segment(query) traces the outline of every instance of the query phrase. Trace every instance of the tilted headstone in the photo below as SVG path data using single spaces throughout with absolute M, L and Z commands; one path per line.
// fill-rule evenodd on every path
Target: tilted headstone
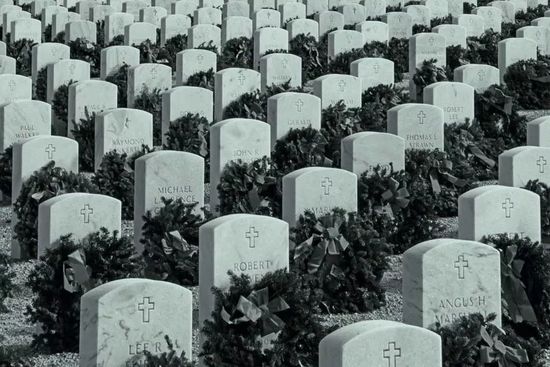
M 500 71 L 500 79 L 501 83 L 504 83 L 504 77 L 509 66 L 519 61 L 532 59 L 537 60 L 537 46 L 536 42 L 525 38 L 509 38 L 498 42 L 498 67 Z
M 408 14 L 404 12 L 390 12 L 382 16 L 383 21 L 388 24 L 388 29 L 389 39 L 394 38 L 407 39 L 412 36 L 412 29 L 413 25 L 412 21 L 412 17 Z
M 398 172 L 405 169 L 405 147 L 406 143 L 403 138 L 393 134 L 376 132 L 360 132 L 348 136 L 341 140 L 341 168 L 354 173 L 359 177 L 366 172 L 370 174 L 374 173 L 378 167 L 388 173 L 393 172 Z
M 550 147 L 550 116 L 543 116 L 527 123 L 527 145 L 531 146 Z
M 200 209 L 204 206 L 204 158 L 193 153 L 185 152 L 164 150 L 147 154 L 139 158 L 135 162 L 134 218 L 134 244 L 139 254 L 143 251 L 143 245 L 140 241 L 142 237 L 143 217 L 149 210 L 153 216 L 157 216 L 160 210 L 164 205 L 162 199 L 180 199 L 187 204 L 197 204 L 194 209 L 197 214 L 201 213 Z
M 535 146 L 520 146 L 505 151 L 499 155 L 499 163 L 498 167 L 499 179 L 499 185 L 518 187 L 525 187 L 529 181 L 537 180 L 549 186 L 550 182 L 550 148 Z
M 270 126 L 266 123 L 258 120 L 234 118 L 221 121 L 211 126 L 210 131 L 210 185 L 211 189 L 210 202 L 210 210 L 213 212 L 218 212 L 219 199 L 217 191 L 217 187 L 220 182 L 224 169 L 228 163 L 239 160 L 245 163 L 250 163 L 265 156 L 270 157 Z
M 321 126 L 321 99 L 313 95 L 304 93 L 287 92 L 277 94 L 268 98 L 267 105 L 267 121 L 271 127 L 271 146 L 274 147 L 277 140 L 284 138 L 291 129 L 301 129 L 309 127 L 320 130 Z
M 407 250 L 403 256 L 403 322 L 412 325 L 428 328 L 434 327 L 436 323 L 442 326 L 450 324 L 469 314 L 480 313 L 486 317 L 493 312 L 497 316 L 493 323 L 501 327 L 501 291 L 500 252 L 491 246 L 479 242 L 455 239 L 443 238 L 423 242 Z
M 350 65 L 351 75 L 361 78 L 362 84 L 362 90 L 365 91 L 371 87 L 375 87 L 381 84 L 388 85 L 394 84 L 394 63 L 390 60 L 382 58 L 376 58 L 363 58 L 353 61 Z
M 206 24 L 201 24 L 190 27 L 188 30 L 188 36 L 189 48 L 198 48 L 206 46 L 212 46 L 217 48 L 218 52 L 220 52 L 221 46 L 221 30 L 217 26 Z
M 36 100 L 28 100 L 16 100 L 0 106 L 0 151 L 4 152 L 6 148 L 17 142 L 19 142 L 27 138 L 39 135 L 51 135 L 51 107 L 48 103 Z
M 253 70 L 242 68 L 227 68 L 216 73 L 215 78 L 214 106 L 215 120 L 219 121 L 223 120 L 225 108 L 231 103 L 238 100 L 243 94 L 249 93 L 260 89 L 261 85 L 261 77 L 260 73 Z
M 286 30 L 279 28 L 262 28 L 254 31 L 254 68 L 259 71 L 260 64 L 260 60 L 268 51 L 279 50 L 283 50 L 288 51 L 288 33 Z
M 319 39 L 319 25 L 316 21 L 309 19 L 296 19 L 291 21 L 287 25 L 287 29 L 289 33 L 289 40 L 295 39 L 298 35 L 302 34 L 306 36 L 312 36 L 317 42 Z
M 406 149 L 431 150 L 439 149 L 443 152 L 444 142 L 444 119 L 443 110 L 439 107 L 426 104 L 410 103 L 406 103 L 392 108 L 388 111 L 387 132 L 397 135 L 405 139 L 406 143 Z
M 447 47 L 454 46 L 460 46 L 463 48 L 467 48 L 467 41 L 466 43 L 467 33 L 466 28 L 460 25 L 454 24 L 442 24 L 432 28 L 432 31 L 441 35 L 445 38 L 445 42 Z
M 344 29 L 345 20 L 344 19 L 344 15 L 338 12 L 334 11 L 324 11 L 319 13 L 315 14 L 315 19 L 319 25 L 319 34 L 321 38 L 323 36 L 330 31 Z
M 353 50 L 362 49 L 364 45 L 363 33 L 351 30 L 335 30 L 337 31 L 330 32 L 328 36 L 328 56 L 329 62 L 335 58 L 341 53 L 348 52 Z
M 187 114 L 196 114 L 207 119 L 210 124 L 213 120 L 213 92 L 205 88 L 190 86 L 179 86 L 168 90 L 162 93 L 162 126 L 161 130 L 162 136 L 162 143 L 166 145 L 167 141 L 166 133 L 168 132 L 171 122 Z
M 202 325 L 204 321 L 211 318 L 215 299 L 210 288 L 215 287 L 223 290 L 228 288 L 230 284 L 228 270 L 237 275 L 245 274 L 250 276 L 252 282 L 258 282 L 266 273 L 289 268 L 289 229 L 288 224 L 279 219 L 266 216 L 245 214 L 233 214 L 217 218 L 206 223 L 199 228 L 199 246 L 201 250 L 199 254 L 199 300 L 200 304 L 199 313 L 199 324 Z
M 214 73 L 217 71 L 217 53 L 208 50 L 196 49 L 187 49 L 176 53 L 176 85 L 183 85 L 187 83 L 189 77 L 200 72 L 208 72 L 211 68 Z
M 502 10 L 494 6 L 481 6 L 473 9 L 473 13 L 483 17 L 486 30 L 491 29 L 495 32 L 501 32 L 502 25 L 503 21 L 503 17 Z
M 282 182 L 283 192 L 282 219 L 288 223 L 291 227 L 295 226 L 301 215 L 308 211 L 312 212 L 318 218 L 324 215 L 331 213 L 333 209 L 338 208 L 344 209 L 348 212 L 357 212 L 357 175 L 351 172 L 342 169 L 322 167 L 306 167 L 292 172 L 284 176 Z
M 188 36 L 188 28 L 191 27 L 191 20 L 187 16 L 179 14 L 172 14 L 174 15 L 169 15 L 161 19 L 161 46 L 165 45 L 167 40 L 180 35 L 183 36 Z
M 136 100 L 141 94 L 145 92 L 149 93 L 162 92 L 172 87 L 172 70 L 169 66 L 155 63 L 146 63 L 130 67 L 128 70 L 127 91 L 127 107 L 133 107 Z
M 244 37 L 248 38 L 252 38 L 253 30 L 252 32 L 253 26 L 252 20 L 246 17 L 234 16 L 229 16 L 231 17 L 224 18 L 222 22 L 222 27 L 221 40 L 223 46 L 228 41 L 232 39 Z M 234 4 L 233 2 L 228 4 Z
M 466 64 L 454 69 L 454 81 L 467 84 L 473 87 L 477 93 L 483 93 L 490 85 L 498 85 L 500 82 L 500 74 L 499 69 L 491 65 L 479 64 Z
M 32 82 L 31 78 L 19 75 L 11 74 L 2 74 L 0 77 L 0 105 L 12 102 L 12 101 L 20 99 L 24 100 L 28 100 L 32 99 Z
M 104 31 L 105 33 L 104 37 L 106 42 L 110 42 L 117 36 L 124 36 L 124 31 L 126 26 L 132 24 L 134 21 L 134 16 L 129 13 L 113 13 L 105 16 L 105 27 Z
M 262 9 L 255 12 L 253 16 L 253 30 L 255 31 L 264 28 L 268 27 L 273 28 L 281 28 L 281 15 L 279 11 L 272 9 Z
M 153 117 L 151 113 L 141 110 L 126 108 L 118 108 L 105 111 L 97 114 L 95 119 L 94 160 L 94 166 L 96 171 L 98 170 L 105 154 L 111 151 L 116 151 L 121 154 L 127 154 L 127 158 L 131 158 L 135 153 L 140 152 L 143 146 L 153 147 Z
M 88 41 L 92 43 L 96 43 L 96 39 L 97 35 L 96 30 L 96 24 L 90 21 L 84 20 L 74 21 L 68 22 L 65 26 L 65 42 L 68 43 L 75 40 L 80 39 Z
M 413 79 L 416 74 L 417 69 L 420 69 L 425 61 L 435 60 L 435 66 L 444 68 L 446 65 L 446 42 L 444 36 L 434 33 L 420 33 L 412 36 L 409 40 L 409 72 L 410 78 L 409 87 L 411 100 L 417 100 L 417 91 L 416 84 Z
M 467 33 L 467 37 L 481 37 L 485 31 L 485 23 L 484 19 L 481 15 L 471 14 L 463 14 L 453 18 L 453 23 L 465 27 Z
M 264 56 L 260 59 L 261 85 L 262 91 L 266 91 L 268 87 L 276 85 L 284 85 L 288 83 L 290 87 L 295 88 L 302 87 L 302 58 L 293 54 L 283 53 L 275 53 Z
M 438 367 L 442 365 L 441 339 L 439 335 L 429 330 L 392 321 L 378 320 L 358 322 L 339 328 L 322 339 L 319 345 L 319 367 L 396 367 L 407 366 Z
M 117 107 L 117 101 L 118 87 L 114 84 L 99 80 L 84 80 L 70 85 L 68 89 L 68 114 L 67 125 L 68 129 L 67 134 L 68 137 L 73 137 L 73 131 L 76 124 L 80 124 L 83 119 L 91 118 L 94 114 Z
M 328 74 L 317 78 L 313 82 L 313 94 L 322 99 L 322 109 L 338 104 L 341 100 L 349 108 L 361 107 L 362 100 L 361 99 L 362 90 L 361 83 L 361 79 L 355 76 L 339 74 Z
M 151 23 L 141 22 L 136 22 L 126 25 L 124 28 L 124 45 L 131 46 L 135 45 L 139 45 L 144 42 L 148 40 L 153 44 L 157 44 L 157 27 Z
M 458 202 L 459 228 L 457 236 L 461 239 L 478 241 L 485 236 L 506 233 L 511 236 L 518 234 L 521 238 L 529 237 L 532 241 L 541 241 L 540 200 L 539 194 L 520 188 L 497 185 L 489 185 L 472 189 L 460 196 Z
M 100 230 L 103 227 L 110 231 L 118 231 L 120 234 L 121 226 L 121 202 L 117 199 L 105 195 L 85 193 L 68 193 L 54 197 L 43 202 L 39 205 L 38 212 L 38 258 L 45 254 L 46 250 L 55 247 L 62 236 L 72 234 L 72 238 L 76 241 L 86 238 L 89 235 Z
M 356 25 L 356 30 L 362 33 L 363 37 L 364 43 L 377 42 L 387 43 L 389 40 L 389 28 L 387 24 L 383 22 L 379 21 L 366 21 Z
M 104 80 L 108 76 L 119 71 L 120 68 L 125 65 L 131 67 L 139 65 L 140 61 L 140 50 L 131 46 L 124 46 L 112 46 L 101 49 L 100 60 L 100 78 Z
M 187 358 L 192 359 L 192 318 L 193 312 L 192 293 L 184 287 L 168 282 L 146 279 L 120 279 L 103 284 L 82 295 L 80 305 L 80 342 L 79 347 L 80 367 L 92 367 L 104 365 L 131 366 L 139 366 L 145 361 L 143 354 L 146 351 L 154 355 L 173 352 L 179 356 L 184 351 Z M 165 336 L 170 339 L 172 348 L 169 348 Z
M 457 123 L 462 123 L 473 120 L 475 116 L 474 111 L 474 88 L 468 84 L 457 82 L 436 82 L 424 88 L 423 98 L 425 103 L 434 105 L 443 109 L 444 113 L 444 121 L 446 124 Z

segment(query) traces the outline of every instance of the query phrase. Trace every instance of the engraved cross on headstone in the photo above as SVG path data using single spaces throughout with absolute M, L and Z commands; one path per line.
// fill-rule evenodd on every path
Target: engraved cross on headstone
M 330 193 L 330 189 L 332 186 L 333 185 L 332 181 L 329 177 L 325 177 L 321 183 L 321 186 L 324 190 L 324 195 L 329 195 Z
M 151 301 L 151 297 L 143 297 L 143 298 L 142 302 L 138 304 L 138 310 L 142 312 L 142 322 L 145 323 L 149 323 L 150 321 L 150 312 L 155 309 L 155 303 Z
M 424 112 L 424 111 L 421 110 L 418 114 L 417 116 L 419 124 L 424 124 L 424 121 L 427 116 L 426 115 Z
M 341 92 L 343 92 L 346 86 L 346 82 L 343 80 L 341 80 L 338 82 L 338 86 Z
M 94 211 L 93 208 L 91 208 L 89 204 L 85 204 L 84 208 L 81 209 L 80 213 L 83 217 L 84 221 L 84 223 L 89 223 L 90 221 L 90 215 L 92 215 Z
M 241 86 L 243 86 L 245 81 L 246 81 L 246 77 L 241 73 L 239 73 L 239 75 L 237 79 L 239 80 Z
M 304 105 L 304 103 L 302 99 L 298 99 L 296 102 L 297 112 L 302 112 L 302 109 Z
M 537 165 L 539 166 L 539 173 L 544 173 L 545 169 L 546 164 L 547 166 L 547 162 L 542 155 L 541 155 L 537 161 Z
M 505 202 L 503 203 L 502 204 L 502 209 L 506 210 L 505 211 L 506 218 L 511 218 L 511 209 L 515 208 L 514 207 L 514 203 L 513 203 L 510 198 L 506 198 Z
M 454 266 L 458 271 L 458 275 L 459 279 L 464 279 L 465 277 L 465 268 L 469 268 L 469 263 L 466 259 L 465 261 L 464 256 L 463 254 L 458 256 L 458 260 L 454 262 Z
M 13 92 L 15 90 L 16 84 L 14 80 L 12 79 L 11 79 L 8 84 L 10 91 Z
M 483 81 L 485 77 L 485 72 L 483 70 L 479 70 L 478 73 L 478 77 L 479 81 Z
M 255 230 L 255 228 L 254 226 L 250 226 L 248 231 L 245 234 L 245 239 L 246 237 L 249 241 L 249 248 L 255 248 L 256 246 L 256 241 L 255 243 L 256 238 L 259 238 L 259 232 Z
M 48 155 L 48 159 L 53 159 L 53 154 L 56 150 L 56 148 L 51 144 L 49 144 L 45 149 L 45 151 Z
M 380 69 L 380 67 L 378 63 L 375 63 L 373 66 L 373 68 L 376 74 L 378 74 Z
M 401 348 L 397 348 L 396 346 L 396 342 L 389 342 L 388 344 L 388 348 L 383 350 L 383 357 L 388 360 L 388 367 L 397 367 L 397 358 L 401 358 Z

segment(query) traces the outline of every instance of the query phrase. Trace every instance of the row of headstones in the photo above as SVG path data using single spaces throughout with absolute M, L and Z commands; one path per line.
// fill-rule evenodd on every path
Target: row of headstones
M 550 147 L 527 146 L 510 149 L 499 156 L 499 181 L 502 186 L 492 186 L 474 189 L 462 195 L 459 200 L 460 238 L 478 240 L 485 234 L 505 232 L 520 233 L 540 242 L 539 196 L 521 188 L 530 180 L 537 180 L 550 185 L 550 173 L 546 166 L 550 160 Z M 303 168 L 283 176 L 283 195 L 282 218 L 292 226 L 304 211 L 311 211 L 318 216 L 326 214 L 337 207 L 353 212 L 357 211 L 357 176 L 365 171 L 370 172 L 377 166 L 388 167 L 398 171 L 405 166 L 405 140 L 392 134 L 365 132 L 349 136 L 342 141 L 342 169 L 318 167 Z M 202 157 L 186 152 L 160 151 L 145 155 L 136 161 L 134 211 L 135 246 L 141 251 L 142 217 L 148 210 L 155 213 L 163 206 L 161 198 L 180 198 L 188 203 L 198 203 L 197 213 L 204 203 L 204 161 Z M 102 195 L 88 194 L 66 194 L 46 201 L 39 206 L 38 225 L 38 256 L 42 255 L 46 248 L 52 247 L 60 236 L 70 233 L 80 239 L 102 227 L 119 231 L 121 220 L 121 204 L 119 200 Z M 210 180 L 212 188 L 210 206 L 215 213 L 219 202 L 216 188 L 224 168 L 231 161 L 238 159 L 249 161 L 270 155 L 269 125 L 258 120 L 231 119 L 212 125 Z M 14 202 L 24 182 L 33 172 L 53 159 L 59 167 L 78 173 L 78 144 L 71 139 L 51 136 L 40 136 L 27 139 L 14 145 L 12 188 Z M 550 127 L 550 118 L 542 118 L 529 124 L 530 138 L 539 137 Z M 12 252 L 14 257 L 19 257 L 18 245 L 15 240 Z M 14 216 L 12 224 L 18 221 Z M 512 216 L 512 212 L 522 214 Z
M 319 366 L 339 367 L 395 365 L 397 359 L 402 358 L 409 363 L 422 361 L 422 366 L 441 366 L 441 347 L 438 335 L 425 329 L 437 323 L 443 326 L 471 313 L 496 314 L 495 324 L 501 326 L 500 256 L 498 251 L 490 246 L 474 241 L 451 239 L 438 239 L 421 243 L 408 250 L 404 256 L 403 292 L 404 302 L 403 324 L 379 320 L 359 323 L 342 328 L 328 335 L 320 343 Z M 123 364 L 130 358 L 148 351 L 154 354 L 166 351 L 165 334 L 171 338 L 177 352 L 185 351 L 187 357 L 191 359 L 192 309 L 191 292 L 175 284 L 143 279 L 125 279 L 104 284 L 84 294 L 81 300 L 80 347 L 81 366 L 96 366 L 106 362 Z M 258 215 L 235 214 L 216 219 L 202 226 L 199 233 L 201 251 L 199 255 L 199 325 L 209 318 L 214 310 L 214 297 L 211 292 L 212 287 L 227 289 L 229 285 L 228 269 L 236 274 L 248 274 L 254 284 L 267 273 L 280 269 L 288 269 L 288 224 L 278 219 Z
M 243 36 L 251 38 L 252 32 L 264 27 L 279 27 L 286 24 L 291 38 L 302 33 L 317 37 L 335 29 L 343 29 L 345 25 L 356 25 L 356 29 L 362 32 L 367 42 L 386 37 L 409 38 L 412 34 L 412 25 L 417 24 L 429 25 L 430 19 L 440 16 L 453 15 L 453 23 L 465 27 L 468 35 L 480 35 L 486 29 L 500 30 L 503 21 L 513 22 L 516 10 L 524 10 L 520 0 L 515 4 L 510 1 L 497 1 L 475 9 L 473 14 L 462 14 L 462 0 L 452 6 L 445 0 L 427 0 L 425 5 L 409 5 L 401 12 L 392 12 L 385 14 L 385 1 L 374 2 L 371 11 L 367 11 L 368 6 L 354 3 L 341 5 L 338 11 L 322 10 L 316 14 L 316 21 L 306 19 L 306 5 L 298 2 L 287 2 L 279 5 L 279 11 L 272 9 L 260 9 L 254 12 L 253 21 L 249 17 L 250 10 L 246 3 L 237 1 L 224 4 L 225 11 L 210 7 L 194 9 L 182 1 L 160 1 L 157 7 L 140 0 L 114 5 L 102 4 L 87 0 L 76 3 L 78 13 L 68 12 L 69 3 L 59 7 L 53 0 L 49 4 L 36 0 L 32 12 L 36 16 L 41 16 L 42 22 L 32 18 L 30 14 L 8 0 L 0 8 L 3 25 L 3 38 L 11 31 L 13 41 L 24 38 L 40 42 L 46 27 L 51 24 L 53 37 L 64 30 L 66 42 L 80 38 L 96 43 L 96 22 L 105 20 L 105 38 L 108 43 L 117 35 L 124 35 L 126 45 L 138 44 L 147 39 L 155 42 L 157 29 L 161 28 L 161 45 L 168 39 L 177 35 L 189 35 L 189 44 L 193 47 L 212 41 L 218 48 L 229 39 Z M 385 23 L 374 21 L 364 21 L 369 17 L 381 17 Z M 539 18 L 534 25 L 541 21 L 545 24 L 544 18 Z M 194 26 L 190 25 L 192 14 Z M 221 31 L 216 25 L 222 25 Z

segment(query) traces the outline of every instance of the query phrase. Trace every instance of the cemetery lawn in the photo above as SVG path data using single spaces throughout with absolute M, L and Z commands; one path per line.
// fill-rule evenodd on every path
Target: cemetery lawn
M 64 353 L 49 355 L 31 349 L 32 335 L 36 328 L 26 320 L 25 310 L 31 303 L 32 292 L 25 284 L 25 282 L 36 261 L 30 260 L 13 263 L 13 268 L 16 274 L 15 282 L 16 286 L 13 298 L 8 298 L 5 303 L 10 312 L 0 315 L 0 346 L 8 346 L 19 355 L 31 358 L 33 365 L 37 367 L 78 367 L 78 355 L 74 353 Z M 334 325 L 343 326 L 364 320 L 375 320 L 379 319 L 397 321 L 401 321 L 403 305 L 401 292 L 402 274 L 402 267 L 401 256 L 390 256 L 390 268 L 384 275 L 382 284 L 386 291 L 386 306 L 365 314 L 339 314 L 323 316 L 323 326 L 330 327 Z M 10 253 L 11 233 L 10 227 L 11 211 L 10 206 L 1 206 L 0 211 L 0 252 Z M 198 356 L 198 287 L 188 287 L 193 293 L 193 357 Z M 458 225 L 457 218 L 444 219 L 447 236 L 456 236 Z M 133 236 L 133 223 L 129 221 L 123 221 L 122 229 L 123 235 Z

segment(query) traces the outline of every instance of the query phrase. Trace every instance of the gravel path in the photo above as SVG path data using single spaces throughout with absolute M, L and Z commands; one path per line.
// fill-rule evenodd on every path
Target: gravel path
M 14 297 L 7 300 L 6 305 L 9 310 L 7 314 L 0 314 L 0 346 L 7 346 L 11 349 L 16 350 L 18 355 L 30 358 L 32 365 L 38 367 L 78 367 L 78 354 L 72 353 L 66 353 L 50 355 L 31 350 L 30 345 L 35 327 L 27 322 L 24 313 L 31 300 L 32 292 L 24 285 L 29 273 L 36 261 L 31 260 L 23 262 L 18 262 L 13 265 L 16 275 L 15 282 L 17 287 L 14 293 Z M 398 321 L 402 320 L 403 301 L 401 292 L 402 276 L 402 265 L 401 256 L 390 256 L 390 269 L 385 273 L 382 284 L 386 291 L 386 305 L 378 310 L 363 314 L 339 314 L 322 316 L 322 322 L 325 327 L 336 325 L 344 326 L 358 321 L 380 319 Z M 11 237 L 10 226 L 11 209 L 7 207 L 0 207 L 0 252 L 9 253 Z M 198 287 L 193 287 L 194 316 L 193 339 L 193 355 L 196 356 L 198 351 Z M 440 219 L 445 228 L 437 237 L 455 237 L 458 227 L 458 218 L 453 218 Z M 122 235 L 133 235 L 132 221 L 124 221 Z

